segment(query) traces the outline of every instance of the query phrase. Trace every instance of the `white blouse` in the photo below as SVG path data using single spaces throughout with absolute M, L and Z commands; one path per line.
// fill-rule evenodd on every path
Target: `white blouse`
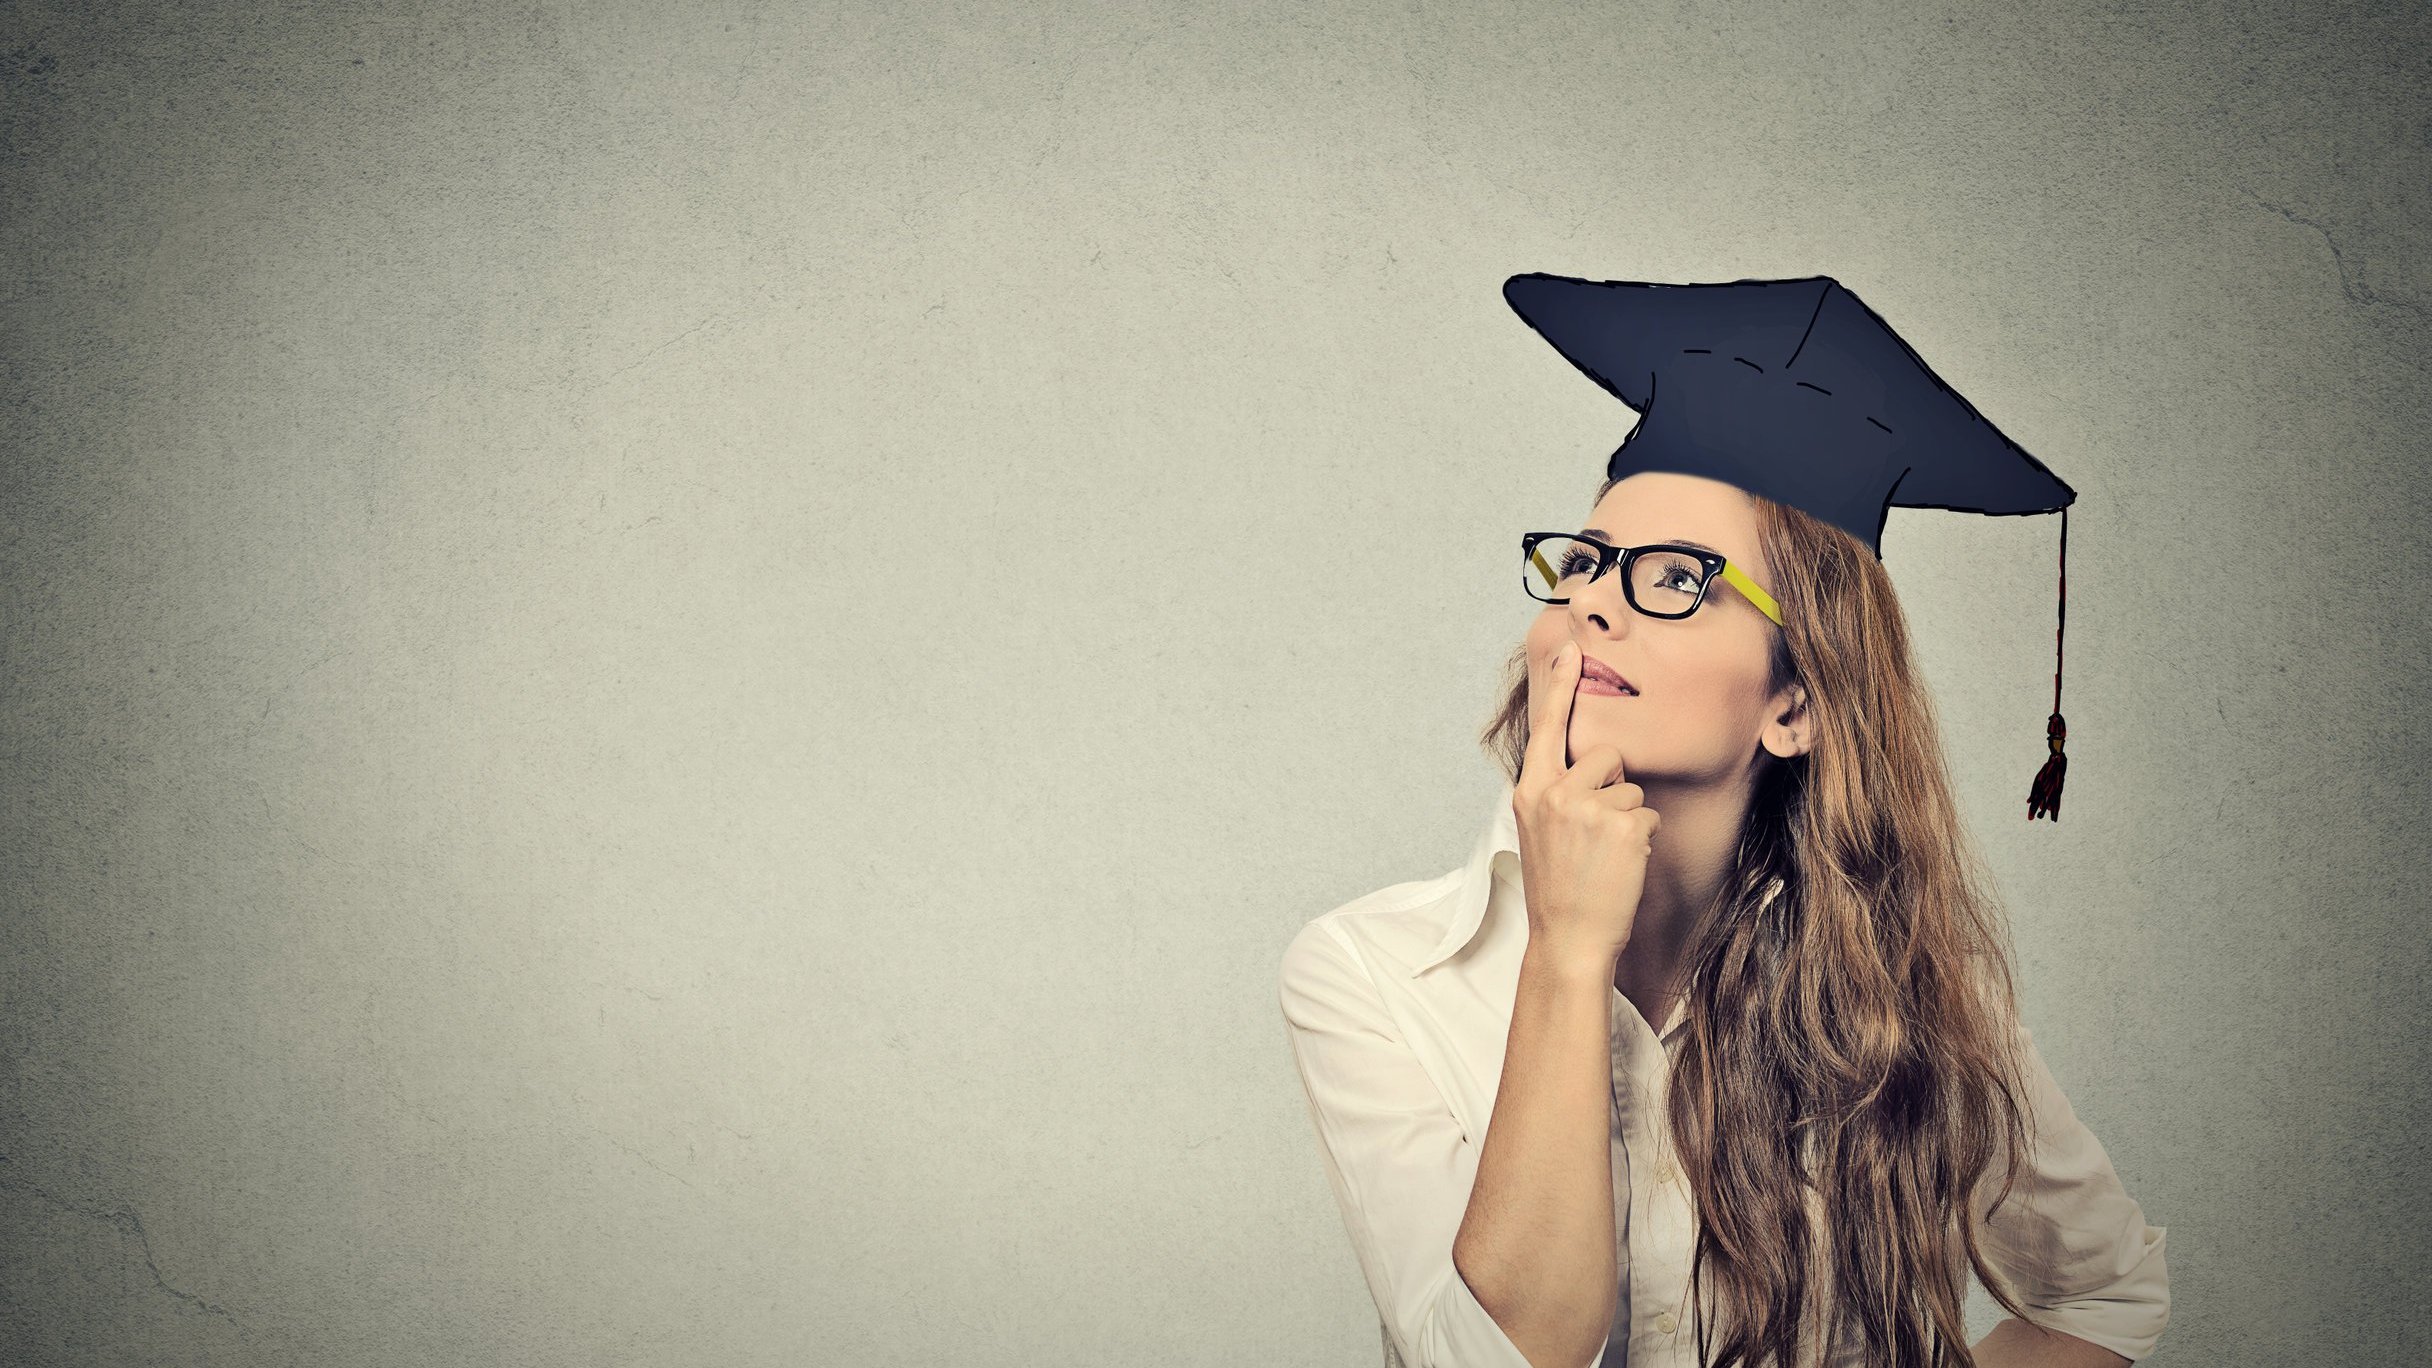
M 1431 880 L 1398 884 L 1367 894 L 1312 921 L 1297 934 L 1280 962 L 1280 1005 L 1325 1165 L 1386 1338 L 1387 1360 L 1416 1368 L 1532 1368 L 1460 1278 L 1451 1256 L 1495 1099 L 1527 933 L 1511 787 L 1506 784 L 1466 866 Z M 1999 1212 L 1979 1226 L 1981 1246 L 2040 1324 L 2139 1360 L 2152 1351 L 2169 1317 L 2164 1228 L 2147 1225 L 2094 1135 L 2076 1116 L 2020 1023 L 2032 1103 L 2033 1153 Z M 1687 1189 L 1670 1150 L 1663 1103 L 1685 1016 L 1677 1003 L 1659 1036 L 1617 988 L 1612 993 L 1612 1170 L 1620 1275 L 1611 1336 L 1587 1368 L 1692 1368 L 1697 1362 L 1687 1283 L 1693 1231 Z M 1856 1345 L 1842 1344 L 1828 1362 L 1857 1364 Z M 1999 1182 L 1996 1170 L 1982 1189 L 1988 1201 Z

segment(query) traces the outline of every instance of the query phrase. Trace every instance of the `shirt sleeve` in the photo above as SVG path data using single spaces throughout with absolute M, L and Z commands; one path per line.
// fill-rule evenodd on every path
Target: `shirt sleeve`
M 2098 1344 L 2133 1361 L 2151 1354 L 2170 1316 L 2164 1228 L 2146 1225 L 2140 1205 L 2126 1192 L 2098 1139 L 2076 1115 L 2022 1022 L 2016 1026 L 2031 1105 L 2032 1155 L 1999 1210 L 1980 1228 L 1985 1257 L 2008 1278 L 2034 1324 Z M 1982 1190 L 1986 1201 L 2000 1188 L 1999 1167 L 1988 1174 Z
M 1281 962 L 1280 1001 L 1292 1050 L 1329 1177 L 1361 1270 L 1392 1345 L 1407 1368 L 1533 1368 L 1463 1280 L 1450 1254 L 1475 1178 L 1477 1157 L 1439 1092 L 1399 1033 L 1355 953 L 1321 922 L 1312 922 L 1297 936 Z M 1602 1347 L 1583 1368 L 1601 1368 Z

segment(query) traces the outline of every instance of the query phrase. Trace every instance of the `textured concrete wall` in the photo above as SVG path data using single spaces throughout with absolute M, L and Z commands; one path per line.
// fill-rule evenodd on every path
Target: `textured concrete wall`
M 31 1364 L 1371 1364 L 1376 1327 L 1318 1163 L 1273 1006 L 1274 959 L 1299 924 L 1356 893 L 1458 864 L 1496 777 L 1473 743 L 1529 610 L 1507 562 L 1517 531 L 1575 520 L 1628 416 L 1513 318 L 1497 290 L 1513 271 L 1681 281 L 1833 273 L 2081 493 L 2071 517 L 2066 821 L 2023 822 L 2049 698 L 2056 520 L 1896 511 L 1885 532 L 1968 806 L 2014 914 L 2031 1019 L 2049 1061 L 2170 1243 L 2177 1315 L 2154 1362 L 2219 1366 L 2424 1360 L 2425 813 L 2432 23 L 2422 7 L 1876 3 L 1839 6 L 1234 4 L 1214 6 L 263 5 L 6 10 L 0 613 L 0 1361 Z

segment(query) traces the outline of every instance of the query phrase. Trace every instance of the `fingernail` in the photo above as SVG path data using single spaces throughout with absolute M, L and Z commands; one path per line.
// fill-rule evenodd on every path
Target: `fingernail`
M 1557 657 L 1557 663 L 1569 664 L 1576 651 L 1575 643 L 1565 642 Z

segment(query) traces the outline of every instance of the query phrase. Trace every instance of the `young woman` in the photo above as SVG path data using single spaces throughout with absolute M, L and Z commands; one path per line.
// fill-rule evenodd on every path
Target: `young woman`
M 1304 927 L 1282 959 L 1281 1005 L 1329 1176 L 1383 1325 L 1388 1361 L 1414 1368 L 1617 1368 L 1622 1365 L 2122 1364 L 2150 1353 L 2169 1315 L 2163 1228 L 2149 1226 L 2018 1021 L 2003 928 L 1951 799 L 1937 731 L 1888 575 L 1859 534 L 1757 490 L 1760 467 L 1710 459 L 1737 440 L 1747 455 L 1774 435 L 1706 424 L 1694 459 L 1666 457 L 1650 394 L 1623 394 L 1644 414 L 1577 534 L 1525 538 L 1524 573 L 1544 605 L 1515 658 L 1512 691 L 1485 738 L 1509 779 L 1465 868 L 1359 897 Z M 2011 1317 L 1970 1347 L 1962 1313 L 1971 1270 Z M 1529 319 L 1598 379 L 1625 370 L 1541 322 Z M 1885 432 L 1924 422 L 1877 395 Z M 1671 350 L 1738 360 L 1751 346 Z M 1785 370 L 1777 351 L 1741 363 Z

